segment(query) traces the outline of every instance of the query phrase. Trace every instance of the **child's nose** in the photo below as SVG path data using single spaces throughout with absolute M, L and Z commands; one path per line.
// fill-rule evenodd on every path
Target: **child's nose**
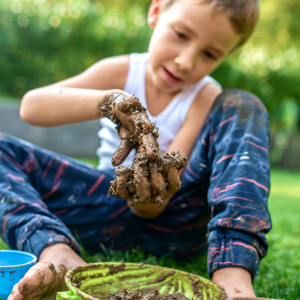
M 192 71 L 195 65 L 197 57 L 197 54 L 190 51 L 184 51 L 178 55 L 175 60 L 175 62 L 178 66 L 181 71 L 189 72 Z

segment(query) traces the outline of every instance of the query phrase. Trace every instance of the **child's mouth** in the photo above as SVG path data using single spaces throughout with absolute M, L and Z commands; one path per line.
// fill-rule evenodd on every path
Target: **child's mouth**
M 164 78 L 168 83 L 173 84 L 171 85 L 177 84 L 183 81 L 183 79 L 182 79 L 169 71 L 165 68 L 163 66 L 163 74 Z

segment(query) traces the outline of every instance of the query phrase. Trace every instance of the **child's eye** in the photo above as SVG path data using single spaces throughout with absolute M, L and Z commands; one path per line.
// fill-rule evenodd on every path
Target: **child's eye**
M 186 40 L 187 38 L 185 34 L 179 31 L 175 30 L 176 35 L 181 39 L 182 39 Z
M 205 55 L 209 58 L 216 60 L 217 58 L 210 52 L 209 51 L 205 51 Z

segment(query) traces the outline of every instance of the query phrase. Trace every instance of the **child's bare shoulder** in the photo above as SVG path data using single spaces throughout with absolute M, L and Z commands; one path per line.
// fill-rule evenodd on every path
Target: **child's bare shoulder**
M 216 98 L 221 92 L 220 88 L 213 84 L 209 83 L 200 91 L 194 100 L 187 113 L 185 121 L 183 125 L 167 151 L 169 153 L 172 151 L 179 151 L 186 154 L 188 156 L 190 155 L 200 130 L 204 123 L 205 119 L 208 115 L 211 108 Z
M 207 105 L 211 104 L 222 91 L 219 87 L 212 83 L 208 83 L 207 85 L 203 87 L 195 99 L 195 101 L 196 105 L 200 103 L 205 101 Z
M 194 100 L 187 114 L 186 119 L 184 126 L 185 130 L 191 135 L 191 139 L 195 141 L 198 134 L 200 130 L 203 125 L 205 120 L 208 115 L 215 100 L 217 96 L 221 93 L 221 89 L 212 83 L 208 83 L 198 94 Z
M 210 83 L 208 83 L 199 93 L 194 100 L 188 112 L 187 118 L 192 118 L 196 119 L 199 118 L 199 112 L 202 112 L 201 115 L 204 119 L 206 117 L 211 108 L 214 101 L 218 95 L 222 92 L 221 89 L 214 84 Z
M 102 90 L 117 89 L 124 89 L 126 81 L 129 68 L 129 55 L 123 55 L 121 56 L 117 56 L 103 59 L 99 61 L 90 67 L 85 71 L 79 75 L 80 79 L 86 81 L 90 86 L 90 88 Z

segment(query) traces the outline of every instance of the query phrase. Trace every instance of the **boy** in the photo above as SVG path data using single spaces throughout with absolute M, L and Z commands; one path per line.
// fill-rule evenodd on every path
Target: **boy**
M 106 194 L 114 171 L 107 168 L 107 160 L 116 144 L 116 131 L 104 119 L 100 133 L 103 142 L 100 148 L 101 161 L 99 170 L 4 135 L 1 140 L 2 162 L 0 215 L 4 239 L 13 248 L 32 252 L 39 257 L 39 261 L 14 288 L 9 300 L 55 298 L 55 292 L 64 289 L 62 278 L 68 269 L 86 263 L 80 258 L 78 245 L 70 231 L 76 231 L 87 250 L 93 252 L 100 251 L 100 243 L 109 246 L 113 240 L 116 251 L 138 246 L 157 255 L 172 252 L 176 258 L 185 258 L 203 253 L 208 243 L 208 269 L 213 281 L 223 287 L 229 297 L 255 296 L 251 282 L 257 274 L 260 260 L 266 254 L 267 246 L 265 235 L 271 228 L 267 204 L 269 187 L 268 142 L 268 127 L 267 114 L 262 104 L 255 96 L 237 90 L 229 90 L 222 93 L 217 83 L 207 77 L 235 48 L 245 42 L 253 30 L 257 19 L 258 1 L 227 0 L 153 0 L 148 15 L 148 23 L 154 30 L 149 47 L 149 54 L 125 56 L 106 59 L 96 64 L 78 76 L 50 86 L 29 92 L 23 98 L 20 113 L 23 120 L 38 126 L 55 126 L 102 118 L 101 109 L 105 97 L 116 91 L 122 92 L 129 96 L 136 90 L 136 94 L 160 129 L 160 147 L 163 152 L 179 151 L 189 156 L 189 163 L 181 175 L 182 186 L 180 191 L 162 205 L 147 205 L 129 208 L 125 200 L 107 199 Z M 208 223 L 207 243 L 205 238 Z

